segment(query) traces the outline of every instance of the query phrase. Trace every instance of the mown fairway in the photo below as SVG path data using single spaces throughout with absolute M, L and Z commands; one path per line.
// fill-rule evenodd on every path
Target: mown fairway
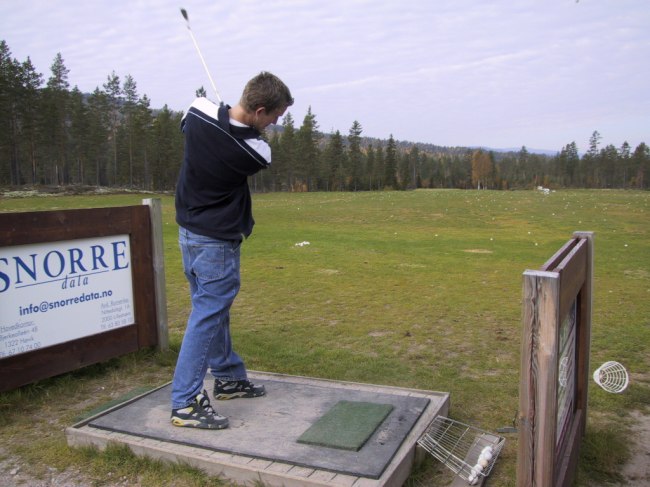
M 559 191 L 546 195 L 536 191 L 498 192 L 490 191 L 420 190 L 412 192 L 261 194 L 254 196 L 255 231 L 242 250 L 242 289 L 232 313 L 234 343 L 251 369 L 451 392 L 451 417 L 490 430 L 511 425 L 517 414 L 520 360 L 522 272 L 539 267 L 576 231 L 595 231 L 595 271 L 591 371 L 606 360 L 619 360 L 631 371 L 632 385 L 623 395 L 610 395 L 590 383 L 588 429 L 579 478 L 583 485 L 612 476 L 623 456 L 614 460 L 606 444 L 624 438 L 625 428 L 633 428 L 627 413 L 650 403 L 650 379 L 647 347 L 650 342 L 650 193 L 615 191 Z M 62 429 L 80 415 L 136 387 L 156 385 L 169 381 L 190 305 L 175 236 L 173 197 L 163 196 L 168 309 L 172 352 L 165 354 L 142 353 L 0 395 L 3 454 L 17 453 L 30 462 L 64 468 L 74 464 L 100 483 L 107 468 L 143 485 L 156 485 L 185 474 L 156 468 L 139 475 L 127 465 L 116 466 L 101 455 L 85 455 L 66 449 Z M 141 195 L 0 198 L 0 211 L 22 211 L 140 204 Z M 517 436 L 509 433 L 505 449 L 490 479 L 490 486 L 515 485 Z M 430 460 L 412 479 L 412 485 L 443 485 L 449 476 Z M 33 402 L 28 419 L 21 412 L 25 401 Z M 200 476 L 183 482 L 205 482 Z

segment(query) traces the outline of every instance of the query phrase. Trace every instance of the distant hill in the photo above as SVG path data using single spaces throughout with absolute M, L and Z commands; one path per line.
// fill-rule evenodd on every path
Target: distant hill
M 407 150 L 416 145 L 423 151 L 430 153 L 457 154 L 480 149 L 504 154 L 513 153 L 517 153 L 521 151 L 521 147 L 515 148 L 493 148 L 482 146 L 442 146 L 434 144 L 395 139 L 396 146 L 402 150 Z M 375 147 L 385 147 L 389 139 L 382 139 L 371 137 L 361 136 L 361 143 L 362 147 L 367 147 L 372 144 Z M 528 153 L 551 157 L 555 156 L 560 152 L 556 150 L 538 149 L 526 147 Z M 282 134 L 285 128 L 281 125 L 273 125 L 266 129 L 271 133 L 276 132 Z M 320 132 L 322 145 L 326 144 L 332 134 Z M 343 141 L 347 145 L 347 135 L 342 133 Z M 300 128 L 296 126 L 296 131 Z
M 560 151 L 556 150 L 538 149 L 527 147 L 525 148 L 529 153 L 550 156 L 556 156 Z M 483 148 L 483 149 L 492 151 L 497 152 L 507 153 L 512 152 L 520 152 L 521 147 L 517 148 Z

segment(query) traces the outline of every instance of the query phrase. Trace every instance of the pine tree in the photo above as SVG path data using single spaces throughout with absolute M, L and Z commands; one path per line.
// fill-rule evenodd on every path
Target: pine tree
M 411 149 L 408 154 L 408 164 L 407 169 L 408 171 L 409 183 L 408 187 L 411 189 L 415 189 L 421 186 L 418 182 L 420 177 L 420 151 L 417 145 L 414 145 Z
M 124 100 L 122 105 L 123 123 L 126 139 L 126 143 L 128 150 L 128 175 L 129 187 L 133 188 L 134 182 L 134 147 L 135 143 L 134 139 L 135 135 L 137 120 L 136 116 L 138 101 L 137 84 L 131 75 L 127 74 L 124 80 L 121 91 Z
M 18 108 L 16 102 L 19 95 L 19 63 L 11 55 L 11 51 L 3 39 L 0 43 L 0 115 L 0 160 L 1 164 L 0 181 L 14 185 L 21 184 L 21 178 L 19 164 L 18 129 L 19 123 Z
M 624 141 L 619 152 L 621 169 L 622 174 L 621 177 L 621 187 L 626 188 L 628 187 L 629 169 L 631 154 L 631 149 L 629 143 L 626 141 Z
M 310 191 L 314 189 L 314 181 L 317 175 L 317 171 L 319 159 L 319 147 L 320 135 L 318 132 L 318 126 L 315 115 L 312 112 L 310 106 L 301 126 L 298 132 L 298 144 L 300 157 L 300 161 L 296 168 L 296 175 L 305 179 L 307 190 Z
M 398 186 L 397 181 L 397 146 L 392 134 L 391 133 L 385 150 L 384 171 L 384 178 L 383 185 L 384 189 L 397 189 Z
M 87 163 L 87 152 L 89 144 L 88 138 L 89 134 L 88 113 L 88 108 L 84 100 L 84 96 L 76 86 L 69 95 L 69 108 L 70 154 L 73 163 L 69 182 L 83 184 L 85 179 L 85 171 Z
M 362 188 L 363 159 L 363 155 L 361 151 L 361 134 L 363 130 L 360 123 L 355 120 L 350 128 L 348 138 L 348 161 L 350 180 L 350 189 L 356 191 Z
M 292 115 L 289 111 L 283 119 L 283 131 L 279 141 L 278 149 L 273 154 L 273 162 L 270 168 L 273 176 L 272 189 L 279 188 L 291 189 L 294 181 L 294 172 L 297 165 L 297 145 L 296 132 Z
M 410 172 L 409 168 L 410 164 L 409 152 L 402 152 L 398 153 L 397 162 L 397 184 L 400 189 L 405 190 L 409 188 L 409 183 L 410 178 L 409 174 Z
M 166 104 L 153 121 L 152 136 L 152 152 L 151 159 L 153 182 L 154 189 L 159 190 L 164 190 L 173 189 L 178 176 L 178 172 L 182 158 L 184 141 L 181 133 L 178 128 L 180 124 L 182 113 L 172 112 Z
M 599 159 L 601 171 L 601 188 L 612 188 L 614 185 L 619 158 L 618 152 L 615 146 L 611 144 L 609 144 L 599 152 Z
M 39 131 L 41 96 L 40 90 L 43 80 L 41 74 L 37 72 L 29 57 L 20 65 L 20 73 L 21 95 L 19 100 L 20 108 L 19 106 L 22 129 L 22 140 L 29 169 L 31 184 L 37 184 L 39 177 L 37 148 L 39 144 Z
M 330 136 L 322 158 L 323 166 L 323 170 L 322 174 L 324 179 L 328 182 L 327 187 L 333 191 L 344 191 L 347 189 L 346 156 L 344 148 L 343 139 L 340 132 L 337 131 Z
M 594 131 L 589 140 L 589 149 L 582 159 L 582 163 L 584 172 L 584 181 L 588 187 L 599 187 L 601 180 L 600 170 L 599 151 L 598 147 L 601 139 L 602 138 L 598 131 Z
M 144 188 L 149 190 L 152 189 L 151 169 L 149 159 L 151 136 L 151 129 L 153 120 L 150 105 L 150 100 L 145 93 L 138 101 L 135 112 L 134 121 L 134 130 L 136 138 L 139 142 L 139 146 L 142 157 L 142 183 Z
M 650 147 L 644 143 L 640 143 L 636 148 L 631 157 L 632 166 L 636 168 L 636 175 L 634 179 L 634 185 L 639 189 L 646 189 L 650 188 L 650 179 L 649 175 L 650 169 Z
M 97 87 L 94 91 L 88 98 L 88 141 L 89 145 L 88 150 L 88 157 L 89 163 L 93 168 L 93 177 L 88 180 L 98 186 L 109 185 L 108 163 L 109 159 L 110 119 L 109 113 L 110 109 L 107 95 Z
M 49 181 L 54 184 L 67 184 L 69 180 L 69 165 L 67 149 L 67 139 L 68 135 L 66 124 L 68 118 L 69 84 L 68 80 L 69 70 L 65 65 L 61 53 L 57 53 L 51 67 L 51 75 L 47 82 L 45 91 L 47 120 L 44 127 L 49 127 L 48 140 L 51 155 Z
M 366 184 L 367 190 L 372 191 L 374 187 L 376 166 L 375 153 L 372 143 L 368 145 L 366 153 L 366 172 L 365 170 L 366 178 Z
M 118 143 L 117 139 L 118 129 L 121 124 L 120 108 L 122 101 L 119 75 L 118 77 L 113 70 L 112 74 L 107 77 L 107 81 L 103 85 L 104 91 L 108 106 L 108 119 L 111 136 L 111 141 L 113 153 L 113 158 L 112 185 L 118 185 Z
M 385 158 L 385 152 L 382 146 L 378 145 L 375 151 L 375 177 L 377 186 L 377 190 L 385 189 L 385 175 L 386 169 Z

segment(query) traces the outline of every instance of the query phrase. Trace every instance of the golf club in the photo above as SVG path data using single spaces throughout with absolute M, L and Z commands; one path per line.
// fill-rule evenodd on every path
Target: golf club
M 181 13 L 186 22 L 187 28 L 189 32 L 195 47 L 198 53 L 204 68 L 207 74 L 213 89 L 215 93 L 220 104 L 223 104 L 223 101 L 217 90 L 216 86 L 210 73 L 206 63 L 199 47 L 191 29 L 188 16 L 186 9 L 181 8 Z

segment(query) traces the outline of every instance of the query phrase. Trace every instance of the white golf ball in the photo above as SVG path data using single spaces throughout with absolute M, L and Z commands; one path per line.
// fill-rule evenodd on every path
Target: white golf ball
M 488 460 L 492 458 L 493 450 L 491 446 L 487 446 L 483 448 L 481 452 L 481 456 L 483 456 L 488 459 Z

